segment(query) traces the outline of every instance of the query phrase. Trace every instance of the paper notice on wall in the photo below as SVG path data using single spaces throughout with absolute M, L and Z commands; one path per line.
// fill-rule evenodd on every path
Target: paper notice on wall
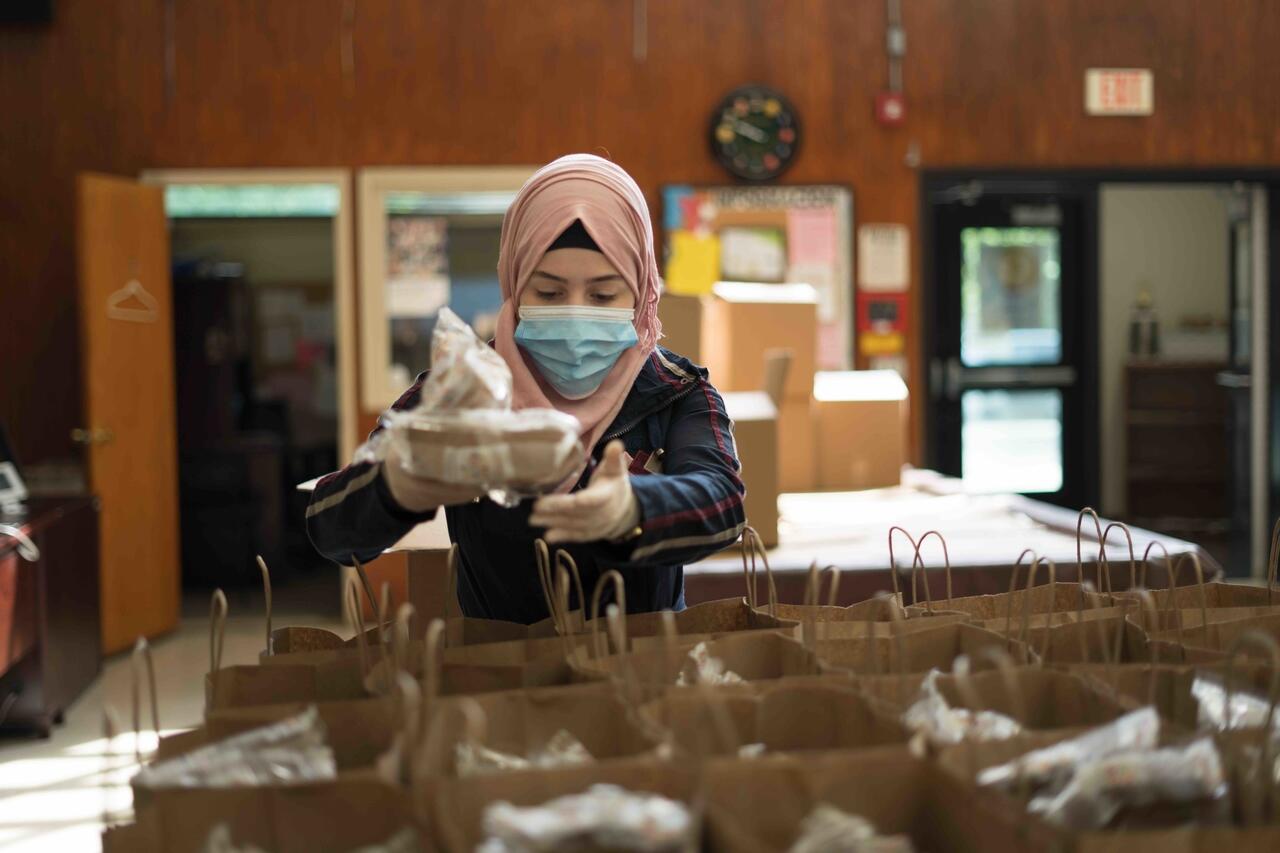
M 665 284 L 668 291 L 674 294 L 695 296 L 708 294 L 719 277 L 720 271 L 720 243 L 715 236 L 697 234 L 686 231 L 677 231 L 670 234 L 671 251 L 666 266 Z
M 785 278 L 787 267 L 786 239 L 780 229 L 772 228 L 740 227 L 724 227 L 720 233 L 721 279 L 728 281 L 761 282 L 781 282 Z
M 898 224 L 867 224 L 859 227 L 857 249 L 858 287 L 863 292 L 903 292 L 908 289 L 909 275 L 909 233 L 906 226 Z
M 835 210 L 831 207 L 788 208 L 787 215 L 787 237 L 791 267 L 824 265 L 831 266 L 835 265 L 837 243 Z
M 803 264 L 795 265 L 788 269 L 786 279 L 790 283 L 803 283 L 811 285 L 818 293 L 818 316 L 820 322 L 833 322 L 844 316 L 844 303 L 841 290 L 836 286 L 834 268 L 828 265 Z
M 441 308 L 448 305 L 450 296 L 450 281 L 443 277 L 406 277 L 389 279 L 387 283 L 387 314 L 389 318 L 425 318 L 434 316 Z

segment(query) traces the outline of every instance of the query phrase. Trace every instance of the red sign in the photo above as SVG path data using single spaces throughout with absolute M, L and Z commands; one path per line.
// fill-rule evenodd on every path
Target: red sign
M 1087 113 L 1091 115 L 1131 116 L 1138 115 L 1151 115 L 1153 111 L 1153 73 L 1147 69 L 1087 69 L 1085 81 L 1085 104 Z
M 875 99 L 875 118 L 881 124 L 887 126 L 899 126 L 904 122 L 906 113 L 905 98 L 901 92 L 894 92 L 886 91 L 878 94 Z

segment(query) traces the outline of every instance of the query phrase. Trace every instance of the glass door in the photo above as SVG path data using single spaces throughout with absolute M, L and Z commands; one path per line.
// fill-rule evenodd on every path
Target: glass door
M 932 467 L 963 480 L 966 491 L 974 493 L 1022 493 L 1065 504 L 1080 504 L 1091 479 L 1086 474 L 1082 371 L 1086 285 L 1080 246 L 1082 199 L 1064 195 L 995 194 L 972 188 L 967 196 L 936 201 L 933 207 L 935 268 L 929 341 L 931 346 L 929 447 Z

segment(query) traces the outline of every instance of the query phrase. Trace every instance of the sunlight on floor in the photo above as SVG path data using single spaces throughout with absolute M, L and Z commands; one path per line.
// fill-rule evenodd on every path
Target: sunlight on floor
M 117 655 L 106 662 L 100 676 L 66 713 L 65 725 L 57 726 L 47 741 L 8 735 L 0 741 L 0 850 L 10 853 L 75 853 L 100 850 L 104 814 L 113 822 L 128 821 L 132 815 L 132 794 L 128 783 L 138 768 L 137 753 L 147 756 L 156 748 L 156 734 L 148 729 L 135 739 L 133 724 L 132 674 L 128 655 Z M 203 677 L 208 665 L 208 624 L 203 618 L 188 618 L 177 631 L 153 644 L 162 736 L 200 724 L 203 708 Z M 228 619 L 223 665 L 255 662 L 263 643 L 263 619 L 241 615 Z M 299 618 L 297 622 L 343 631 L 342 625 L 329 618 Z M 117 736 L 107 739 L 103 720 L 109 707 Z M 150 725 L 149 711 L 141 716 L 144 729 Z

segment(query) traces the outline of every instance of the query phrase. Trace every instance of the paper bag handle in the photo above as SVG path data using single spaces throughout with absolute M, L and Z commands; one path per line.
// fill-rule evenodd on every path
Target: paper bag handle
M 370 663 L 360 601 L 359 580 L 349 574 L 343 596 L 344 609 L 354 631 L 361 668 L 362 679 L 369 676 Z
M 1078 512 L 1077 519 L 1076 538 L 1077 580 L 1083 582 L 1085 578 L 1082 557 L 1082 535 L 1084 519 L 1087 515 L 1094 521 L 1097 541 L 1101 543 L 1103 536 L 1101 521 L 1096 511 L 1090 507 L 1085 507 Z M 1100 560 L 1096 566 L 1096 589 L 1100 591 L 1104 588 L 1102 577 L 1102 565 Z
M 744 574 L 748 549 L 750 553 L 750 559 L 751 567 L 748 584 L 749 588 L 748 605 L 754 610 L 758 605 L 758 598 L 756 588 L 756 562 L 758 557 L 760 562 L 764 567 L 769 598 L 768 614 L 775 618 L 777 614 L 778 595 L 767 552 L 762 539 L 754 528 L 749 526 L 744 528 L 742 537 L 744 552 Z
M 1006 605 L 1005 636 L 1012 637 L 1013 600 L 1017 587 L 1020 571 L 1027 556 L 1031 555 L 1033 565 L 1039 558 L 1035 551 L 1030 548 L 1025 548 L 1020 554 L 1012 567 Z M 1031 586 L 1029 568 L 1028 592 Z
M 392 661 L 394 650 L 391 645 L 393 639 L 392 610 L 392 597 L 390 583 L 385 580 L 381 586 L 378 607 L 376 615 L 377 623 L 376 627 L 378 640 L 385 660 Z
M 397 609 L 394 624 L 391 629 L 391 649 L 394 666 L 397 671 L 411 673 L 415 672 L 415 658 L 416 644 L 412 643 L 411 631 L 412 621 L 416 614 L 416 609 L 411 602 L 402 602 Z
M 559 610 L 554 589 L 554 577 L 552 571 L 552 562 L 550 553 L 547 543 L 540 538 L 534 541 L 535 559 L 535 565 L 548 612 L 558 635 L 563 636 L 568 629 Z
M 566 550 L 558 549 L 555 555 L 555 567 L 566 569 L 571 577 L 577 592 L 579 621 L 585 620 L 586 608 L 586 599 L 579 569 L 575 559 Z M 573 626 L 572 621 L 573 612 L 565 601 L 563 608 L 566 628 L 575 634 L 581 633 L 583 626 Z
M 926 540 L 931 536 L 935 537 L 941 544 L 944 560 L 947 603 L 949 608 L 952 601 L 952 578 L 948 547 L 945 539 L 936 529 L 925 532 L 916 542 L 912 574 L 912 594 L 914 603 L 916 592 L 916 576 L 918 571 L 926 594 L 927 610 L 931 615 L 933 610 L 930 586 L 925 563 L 921 551 Z
M 896 596 L 901 596 L 903 590 L 899 580 L 897 565 L 894 550 L 894 536 L 896 532 L 907 539 L 913 551 L 918 551 L 916 540 L 903 527 L 895 525 L 890 527 L 888 534 L 889 568 L 893 591 Z
M 1031 650 L 1029 639 L 1032 593 L 1037 569 L 1041 564 L 1047 568 L 1049 579 L 1048 583 L 1050 603 L 1047 622 L 1041 644 L 1039 655 L 1041 666 L 1047 656 L 1050 635 L 1056 610 L 1056 564 L 1048 557 L 1037 557 L 1027 570 L 1027 585 L 1024 596 L 1019 639 L 1023 646 L 1024 654 L 1029 655 Z M 1024 662 L 1030 664 L 1031 659 Z
M 212 594 L 210 609 L 210 685 L 209 708 L 216 707 L 216 693 L 218 682 L 217 674 L 220 670 L 225 636 L 225 625 L 228 608 L 227 599 L 222 589 L 218 588 Z
M 439 697 L 443 688 L 443 657 L 444 645 L 443 640 L 446 628 L 445 621 L 435 617 L 427 627 L 424 641 L 423 690 L 424 713 L 430 709 Z
M 1118 522 L 1112 522 L 1105 528 L 1099 548 L 1100 560 L 1107 565 L 1106 576 L 1108 587 L 1108 594 L 1113 596 L 1109 560 L 1106 555 L 1106 548 L 1109 537 L 1112 531 L 1118 529 L 1126 537 L 1129 553 L 1129 588 L 1133 589 L 1136 585 L 1136 560 L 1132 535 L 1130 530 L 1125 524 Z
M 601 575 L 595 586 L 591 600 L 591 646 L 593 655 L 597 659 L 607 656 L 607 648 L 601 639 L 600 624 L 601 620 L 599 610 L 601 600 L 606 584 L 613 583 L 615 591 L 615 599 L 625 611 L 626 601 L 625 581 L 621 574 L 615 569 L 610 569 Z M 626 652 L 626 639 L 624 626 L 622 637 L 622 644 L 617 648 L 620 654 Z
M 274 655 L 274 647 L 272 633 L 273 604 L 272 587 L 269 570 L 262 556 L 257 554 L 256 559 L 262 578 L 264 594 L 265 622 L 265 652 L 269 656 Z
M 154 662 L 150 646 L 145 637 L 139 637 L 131 653 L 131 674 L 132 720 L 134 732 L 135 755 L 138 765 L 142 764 L 142 754 L 140 742 L 141 726 L 140 695 L 140 679 L 139 670 L 144 664 L 146 669 L 152 725 L 158 744 L 161 730 L 158 709 L 158 696 Z
M 355 571 L 365 595 L 371 612 L 375 612 L 376 616 L 377 599 L 375 598 L 373 588 L 361 562 L 353 556 L 352 560 Z M 359 624 L 363 624 L 363 619 L 361 619 Z

